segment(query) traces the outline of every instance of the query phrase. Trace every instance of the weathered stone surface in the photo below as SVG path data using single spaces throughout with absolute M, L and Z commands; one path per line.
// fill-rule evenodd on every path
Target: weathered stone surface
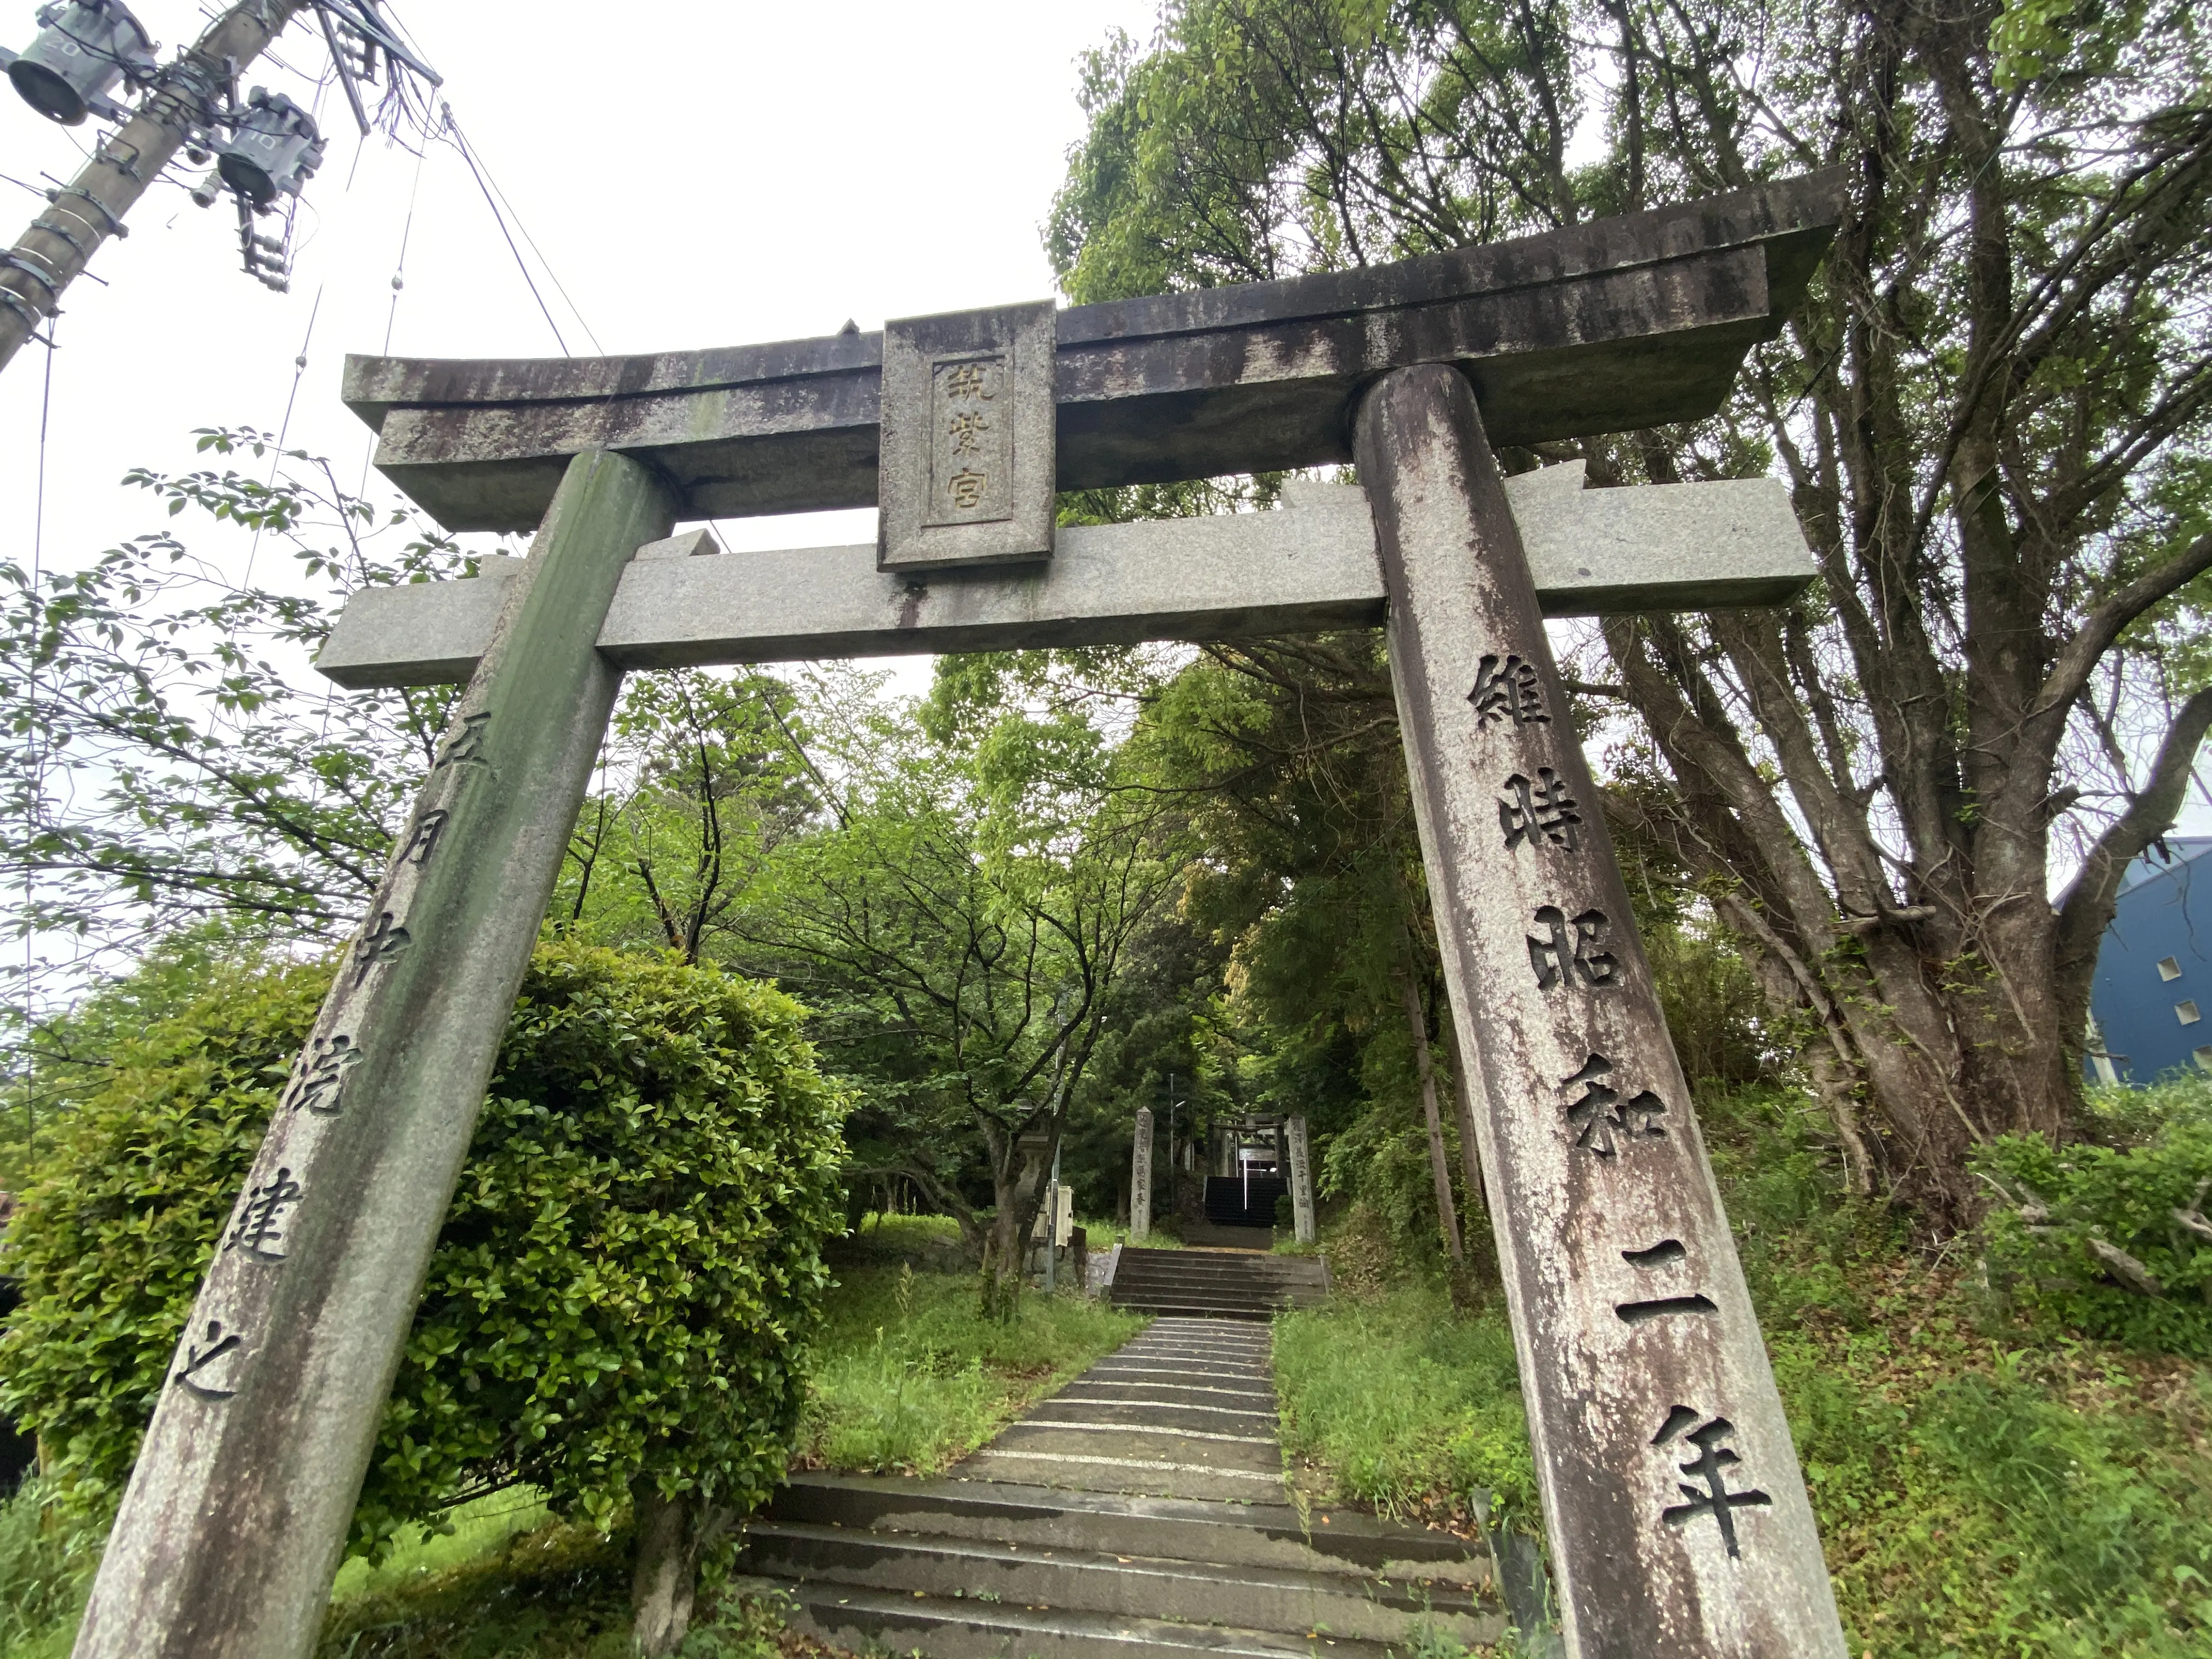
M 1845 1649 L 1815 1527 L 1733 1244 L 1544 630 L 1517 533 L 1468 385 L 1454 370 L 1434 365 L 1397 371 L 1370 392 L 1358 417 L 1358 465 L 1372 496 L 1390 601 L 1390 658 L 1431 902 L 1462 1052 L 1481 1075 L 1478 1137 L 1525 1392 L 1570 1653 L 1585 1659 L 1844 1659 Z
M 866 545 L 644 562 L 626 574 L 599 642 L 611 659 L 628 668 L 1253 636 L 1381 623 L 1386 599 L 1365 495 L 1354 486 L 1293 485 L 1282 511 L 1064 529 L 1049 567 L 929 577 L 882 572 Z M 1784 601 L 1811 580 L 1814 568 L 1782 484 L 1769 479 L 1587 491 L 1579 462 L 1517 476 L 1506 484 L 1546 615 L 1770 604 Z M 365 589 L 351 599 L 317 663 L 323 673 L 346 686 L 438 684 L 465 678 L 498 605 L 486 588 L 508 579 L 514 561 L 495 561 L 474 580 Z
M 709 527 L 700 526 L 673 536 L 645 544 L 635 551 L 635 558 L 639 561 L 721 556 L 725 550 Z
M 1470 373 L 1495 442 L 1536 441 L 1696 417 L 1717 407 L 1746 349 L 1778 330 L 1831 235 L 1843 202 L 1842 174 L 1834 171 L 1544 234 L 1358 270 L 1068 309 L 1057 316 L 1057 483 L 1065 489 L 1339 462 L 1350 458 L 1350 410 L 1358 390 L 1377 373 L 1414 362 L 1455 361 Z M 377 465 L 441 522 L 453 529 L 520 529 L 536 523 L 569 454 L 596 446 L 641 455 L 676 483 L 688 517 L 724 517 L 876 504 L 883 337 L 858 334 L 767 345 L 618 358 L 499 362 L 349 358 L 344 397 L 380 434 Z
M 1315 1206 L 1306 1118 L 1299 1115 L 1286 1119 L 1285 1132 L 1290 1174 L 1290 1189 L 1293 1207 L 1294 1239 L 1300 1243 L 1313 1243 L 1316 1237 Z
M 312 1649 L 422 1281 L 611 708 L 620 673 L 592 647 L 600 619 L 635 548 L 669 530 L 672 502 L 637 462 L 599 453 L 579 457 L 519 576 L 495 586 L 504 601 L 480 669 L 458 705 L 410 824 L 294 1073 L 198 1297 L 114 1526 L 75 1650 L 78 1659 L 270 1659 Z
M 1279 1460 L 1268 1456 L 1276 1414 L 1266 1328 L 1206 1319 L 1162 1318 L 939 1481 L 799 1475 L 749 1528 L 740 1571 L 772 1575 L 757 1584 L 790 1596 L 797 1628 L 861 1649 L 889 1645 L 949 1659 L 989 1659 L 1012 1653 L 1075 1659 L 1122 1659 L 1138 1654 L 1206 1659 L 1304 1659 L 1316 1650 L 1351 1659 L 1387 1659 L 1424 1631 L 1474 1646 L 1496 1642 L 1506 1622 L 1488 1555 L 1479 1542 L 1319 1505 L 1295 1508 L 1282 1501 Z M 1540 1593 L 1515 1607 L 1525 1629 L 1541 1622 Z M 1056 1449 L 1018 1455 L 1012 1446 Z
M 1139 1241 L 1151 1232 L 1153 1145 L 1153 1119 L 1150 1108 L 1139 1107 L 1135 1113 L 1133 1139 L 1132 1180 L 1130 1196 L 1130 1238 Z
M 1054 526 L 1054 306 L 1049 301 L 891 321 L 886 327 L 882 352 L 878 562 L 887 570 L 932 570 L 1039 559 L 1052 553 Z

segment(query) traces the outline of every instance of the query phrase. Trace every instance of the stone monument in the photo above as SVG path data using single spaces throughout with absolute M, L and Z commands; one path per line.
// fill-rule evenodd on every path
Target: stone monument
M 1153 1146 L 1153 1119 L 1150 1107 L 1140 1107 L 1135 1113 L 1133 1144 L 1129 1231 L 1132 1241 L 1140 1241 L 1151 1233 Z

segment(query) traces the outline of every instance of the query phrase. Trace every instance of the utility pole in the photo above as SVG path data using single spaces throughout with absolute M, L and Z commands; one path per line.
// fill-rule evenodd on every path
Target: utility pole
M 84 269 L 104 240 L 128 234 L 123 219 L 186 142 L 193 127 L 205 128 L 210 113 L 222 102 L 240 70 L 262 53 L 304 4 L 304 0 L 241 0 L 222 14 L 191 47 L 160 71 L 148 96 L 119 131 L 105 139 L 70 184 L 52 193 L 52 201 L 7 255 L 0 256 L 0 370 L 56 312 L 60 294 Z

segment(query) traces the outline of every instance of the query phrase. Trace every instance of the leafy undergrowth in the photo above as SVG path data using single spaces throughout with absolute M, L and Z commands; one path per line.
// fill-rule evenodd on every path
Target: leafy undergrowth
M 34 1480 L 0 1504 L 0 1659 L 58 1659 L 68 1653 L 97 1559 L 97 1543 L 79 1529 L 47 1523 L 46 1495 Z
M 2048 1322 L 2019 1323 L 2020 1308 L 1986 1291 L 1974 1250 L 1961 1243 L 1934 1256 L 1911 1248 L 1886 1214 L 1843 1201 L 1811 1103 L 1786 1091 L 1760 1089 L 1704 1100 L 1699 1104 L 1856 1652 L 1893 1659 L 2199 1659 L 2212 1650 L 2212 1373 L 2203 1362 L 2080 1339 Z
M 1905 1659 L 2032 1655 L 2055 1659 L 2201 1659 L 2212 1647 L 2212 1370 L 2187 1360 L 2148 1357 L 2085 1342 L 2031 1348 L 1993 1339 L 1963 1316 L 1972 1304 L 1956 1273 L 1906 1261 L 1860 1264 L 1850 1278 L 1869 1304 L 1863 1324 L 1842 1324 L 1811 1310 L 1796 1330 L 1769 1328 L 1768 1340 L 1854 1650 Z
M 937 1473 L 987 1441 L 1031 1402 L 1053 1390 L 1143 1328 L 1144 1318 L 1069 1295 L 1024 1294 L 1012 1322 L 1000 1324 L 982 1318 L 975 1275 L 916 1273 L 904 1266 L 845 1267 L 830 1296 L 795 1467 L 921 1474 Z
M 1701 1114 L 1808 1480 L 1854 1654 L 1877 1659 L 2204 1659 L 2212 1640 L 2212 1365 L 2069 1336 L 1990 1296 L 1966 1247 L 1933 1258 L 1912 1248 L 1885 1212 L 1845 1202 L 1810 1104 L 1787 1091 L 1754 1089 L 1701 1100 Z M 1529 1466 L 1511 1347 L 1497 1304 L 1455 1320 L 1439 1286 L 1381 1287 L 1379 1273 L 1338 1273 L 1364 1291 L 1277 1321 L 1277 1351 L 1286 1440 L 1309 1493 L 1468 1529 L 1480 1487 L 1496 1486 L 1509 1520 L 1533 1525 Z
M 825 1299 L 814 1384 L 794 1467 L 927 1473 L 940 1469 L 989 1438 L 1014 1415 L 1141 1329 L 1143 1318 L 1066 1296 L 1024 1295 L 1011 1323 L 984 1321 L 974 1274 L 916 1273 L 906 1265 L 848 1267 Z M 318 1659 L 611 1659 L 630 1652 L 627 1538 L 554 1523 L 527 1490 L 495 1494 L 453 1512 L 452 1531 L 429 1537 L 410 1528 L 393 1557 L 378 1566 L 355 1559 L 341 1571 Z M 68 1652 L 98 1554 L 97 1538 L 64 1524 L 33 1485 L 0 1505 L 0 1659 L 60 1659 Z M 837 1651 L 784 1631 L 773 1603 L 734 1597 L 718 1607 L 708 1598 L 683 1650 L 684 1659 L 833 1659 Z M 896 1224 L 881 1242 L 887 1252 L 901 1243 Z
M 380 1572 L 374 1583 L 348 1595 L 343 1577 L 315 1659 L 628 1659 L 632 1653 L 626 1539 L 549 1522 L 489 1544 L 477 1536 L 473 1552 L 402 1563 Z M 788 1632 L 775 1599 L 707 1594 L 678 1659 L 844 1659 L 840 1651 Z
M 853 1231 L 825 1245 L 825 1255 L 840 1267 L 872 1266 L 896 1267 L 902 1263 L 922 1272 L 955 1273 L 965 1271 L 974 1259 L 951 1217 L 878 1212 L 868 1213 Z
M 1532 1530 L 1538 1528 L 1535 1482 L 1520 1394 L 1511 1334 L 1501 1311 L 1456 1320 L 1443 1290 L 1413 1285 L 1366 1301 L 1340 1296 L 1319 1309 L 1279 1315 L 1275 1323 L 1275 1362 L 1284 1449 L 1299 1466 L 1299 1485 L 1311 1497 L 1364 1504 L 1395 1517 L 1429 1520 L 1463 1531 L 1491 1514 Z

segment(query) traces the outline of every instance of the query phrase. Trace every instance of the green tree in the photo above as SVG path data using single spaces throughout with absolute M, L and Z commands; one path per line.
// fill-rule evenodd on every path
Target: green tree
M 357 1508 L 349 1548 L 373 1555 L 407 1522 L 431 1522 L 452 1504 L 521 1482 L 539 1488 L 556 1513 L 609 1528 L 625 1507 L 635 1516 L 639 1637 L 646 1652 L 669 1652 L 684 1633 L 700 1561 L 781 1479 L 803 1404 L 811 1331 L 826 1278 L 818 1247 L 840 1225 L 841 1097 L 817 1074 L 796 1005 L 777 992 L 720 973 L 561 944 L 540 949 L 524 984 L 456 1195 L 433 1257 Z M 120 1494 L 206 1267 L 220 1245 L 283 1079 L 326 990 L 328 965 L 295 963 L 218 969 L 196 994 L 115 1043 L 103 1081 L 63 1123 L 8 1229 L 0 1267 L 21 1280 L 25 1299 L 0 1342 L 0 1406 L 41 1437 L 48 1477 L 88 1512 L 106 1510 Z
M 763 673 L 726 675 L 684 670 L 635 677 L 626 687 L 602 754 L 601 781 L 580 813 L 552 912 L 563 927 L 605 944 L 674 952 L 681 961 L 696 964 L 726 940 L 728 921 L 763 863 L 785 839 L 809 830 L 822 811 L 794 726 L 798 699 L 789 686 Z
M 1740 476 L 1778 466 L 1789 480 L 1824 580 L 1784 610 L 1612 618 L 1576 681 L 1597 712 L 1638 726 L 1607 810 L 1694 882 L 1734 932 L 1773 1006 L 1813 1033 L 1808 1056 L 1862 1193 L 1884 1184 L 1942 1231 L 1976 1213 L 1972 1150 L 2006 1131 L 2075 1134 L 2090 969 L 2124 866 L 2172 824 L 2212 710 L 2201 645 L 2208 402 L 2212 404 L 2212 117 L 2200 20 L 2183 3 L 2147 4 L 2023 41 L 2020 30 L 2057 8 L 1976 5 L 1937 14 L 1844 0 L 1779 12 L 1729 0 L 1668 5 L 1620 0 L 1184 0 L 1149 55 L 1122 43 L 1089 61 L 1084 92 L 1091 125 L 1055 209 L 1049 240 L 1071 298 L 1088 301 L 1404 257 L 1842 164 L 1851 195 L 1841 234 L 1806 303 L 1781 337 L 1756 349 L 1735 398 L 1711 421 L 1507 457 L 1514 466 L 1582 456 L 1601 483 Z
M 380 510 L 339 486 L 328 463 L 246 429 L 202 432 L 199 447 L 225 464 L 173 477 L 136 469 L 123 481 L 232 544 L 216 556 L 197 552 L 171 527 L 136 538 L 76 570 L 39 573 L 0 558 L 0 875 L 12 896 L 8 931 L 36 948 L 9 954 L 0 973 L 16 981 L 0 1010 L 9 1042 L 0 1146 L 34 1144 L 40 1124 L 97 1075 L 105 1052 L 82 1024 L 57 1019 L 91 984 L 158 954 L 180 966 L 254 943 L 316 945 L 352 927 L 380 876 L 453 696 L 448 688 L 357 692 L 301 690 L 341 596 L 358 587 L 469 574 L 471 556 L 410 510 Z
M 883 707 L 851 726 L 831 763 L 836 825 L 786 844 L 766 866 L 738 922 L 751 948 L 822 1010 L 821 1042 L 863 1089 L 853 1132 L 862 1166 L 905 1177 L 952 1217 L 983 1259 L 994 1301 L 1005 1306 L 1022 1274 L 1047 1167 L 1103 1031 L 1109 996 L 1130 944 L 1168 889 L 1174 869 L 1104 787 L 1113 763 L 1105 735 L 1080 716 L 1041 720 L 996 708 L 968 729 L 941 709 L 933 738 L 916 739 L 910 709 Z M 987 1220 L 963 1184 L 979 1162 L 991 1212 Z

